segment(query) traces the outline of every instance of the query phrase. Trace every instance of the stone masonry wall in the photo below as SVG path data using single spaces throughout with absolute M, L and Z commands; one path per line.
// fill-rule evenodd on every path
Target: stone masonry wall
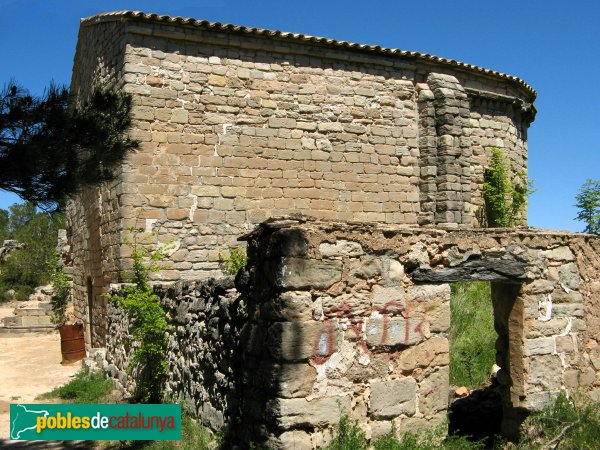
M 69 270 L 73 281 L 73 301 L 75 320 L 86 324 L 85 336 L 86 344 L 90 347 L 101 347 L 105 345 L 105 336 L 107 308 L 106 299 L 103 294 L 107 292 L 109 284 L 117 281 L 120 271 L 121 218 L 124 212 L 119 198 L 125 188 L 120 177 L 114 181 L 97 187 L 87 188 L 73 198 L 67 206 L 66 223 L 68 246 L 70 253 L 67 257 Z M 70 92 L 81 101 L 85 101 L 94 86 L 119 89 L 123 83 L 123 68 L 125 52 L 125 37 L 123 25 L 116 22 L 94 31 L 83 28 L 80 31 Z

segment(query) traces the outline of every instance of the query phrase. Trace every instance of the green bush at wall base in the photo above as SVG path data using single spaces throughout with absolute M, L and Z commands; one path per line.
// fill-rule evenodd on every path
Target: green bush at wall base
M 152 250 L 137 244 L 137 237 L 141 230 L 131 229 L 131 233 L 134 237 L 134 242 L 129 244 L 133 249 L 131 257 L 133 263 L 131 273 L 126 275 L 126 280 L 134 284 L 124 288 L 117 294 L 109 296 L 110 300 L 114 302 L 125 311 L 130 320 L 130 331 L 134 341 L 138 344 L 131 359 L 129 367 L 130 374 L 136 374 L 136 398 L 143 403 L 161 403 L 163 399 L 163 387 L 167 377 L 166 345 L 167 346 L 166 334 L 168 327 L 167 317 L 158 297 L 149 283 L 149 274 L 161 269 L 159 262 L 167 257 L 166 248 Z

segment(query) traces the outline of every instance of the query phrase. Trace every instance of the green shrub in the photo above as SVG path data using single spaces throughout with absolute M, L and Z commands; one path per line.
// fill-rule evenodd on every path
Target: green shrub
M 426 436 L 422 433 L 418 434 L 410 432 L 405 433 L 401 436 L 397 438 L 395 430 L 391 433 L 382 437 L 373 444 L 374 450 L 411 450 L 415 449 L 426 450 L 432 450 L 440 447 L 436 447 L 432 441 L 432 437 L 428 435 Z
M 106 379 L 102 373 L 98 372 L 91 372 L 84 368 L 77 373 L 74 378 L 64 385 L 40 396 L 36 399 L 46 399 L 59 398 L 74 403 L 105 403 L 114 388 L 114 382 L 110 379 Z
M 431 430 L 424 430 L 416 433 L 408 432 L 398 437 L 395 428 L 387 435 L 369 444 L 357 421 L 353 421 L 344 413 L 334 429 L 332 441 L 324 448 L 328 450 L 364 450 L 368 449 L 379 450 L 435 450 L 439 449 L 458 450 L 476 450 L 485 448 L 484 442 L 470 442 L 466 436 L 453 436 L 447 437 L 447 424 L 443 424 Z
M 51 298 L 52 314 L 52 322 L 60 326 L 66 322 L 66 309 L 68 302 L 71 286 L 70 281 L 66 275 L 64 270 L 64 266 L 61 263 L 57 254 L 55 253 L 48 263 L 50 274 L 50 279 L 53 289 L 53 293 Z
M 495 362 L 495 344 L 497 337 L 494 327 L 493 311 L 490 282 L 471 282 L 469 283 L 451 283 L 451 301 L 450 358 L 450 382 L 454 385 L 472 387 L 478 387 L 483 383 L 488 380 L 491 368 Z
M 485 218 L 487 227 L 511 227 L 519 224 L 519 217 L 527 202 L 527 198 L 533 191 L 533 187 L 525 172 L 519 172 L 513 175 L 512 181 L 509 174 L 510 169 L 501 150 L 496 148 L 492 148 L 489 167 L 484 170 L 484 177 L 483 194 L 485 205 Z
M 240 247 L 229 247 L 228 251 L 229 255 L 228 257 L 224 258 L 221 255 L 221 269 L 226 273 L 230 275 L 236 275 L 238 271 L 246 266 L 247 262 L 247 257 L 246 253 L 244 249 Z
M 329 444 L 325 448 L 328 450 L 347 450 L 351 449 L 360 450 L 368 448 L 368 444 L 364 433 L 358 424 L 358 421 L 352 421 L 347 414 L 342 414 L 339 423 L 335 426 L 333 437 Z
M 518 447 L 520 449 L 554 448 L 578 450 L 597 449 L 600 441 L 600 405 L 582 396 L 577 396 L 572 399 L 568 398 L 565 393 L 561 392 L 554 402 L 539 412 L 532 414 L 525 422 L 522 428 L 524 432 Z
M 138 233 L 142 230 L 130 229 L 135 241 L 129 245 L 134 249 L 131 256 L 133 264 L 131 273 L 125 275 L 126 280 L 134 284 L 124 287 L 118 294 L 107 296 L 125 311 L 130 319 L 130 331 L 134 341 L 138 344 L 131 359 L 128 369 L 131 374 L 136 373 L 136 398 L 143 403 L 161 403 L 163 399 L 163 389 L 167 374 L 166 348 L 167 344 L 166 333 L 168 326 L 167 317 L 158 297 L 149 283 L 149 273 L 161 270 L 159 262 L 167 256 L 165 248 L 152 250 L 137 244 Z

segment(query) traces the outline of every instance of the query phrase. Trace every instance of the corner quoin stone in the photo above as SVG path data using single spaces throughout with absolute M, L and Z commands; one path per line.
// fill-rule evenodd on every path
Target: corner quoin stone
M 338 330 L 337 321 L 329 321 L 325 322 L 315 321 L 307 321 L 305 322 L 277 322 L 270 326 L 268 332 L 267 345 L 273 357 L 280 359 L 291 361 L 296 360 L 304 360 L 314 357 L 328 357 L 337 350 L 340 331 Z

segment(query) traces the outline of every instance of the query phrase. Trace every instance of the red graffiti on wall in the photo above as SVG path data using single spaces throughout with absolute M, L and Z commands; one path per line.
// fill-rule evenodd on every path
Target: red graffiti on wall
M 334 353 L 336 336 L 337 321 L 346 320 L 349 328 L 354 334 L 358 344 L 365 354 L 370 356 L 376 353 L 384 354 L 390 357 L 398 356 L 399 352 L 388 352 L 388 347 L 399 345 L 406 346 L 411 344 L 411 333 L 417 333 L 420 340 L 424 339 L 423 325 L 426 319 L 425 313 L 414 315 L 414 311 L 418 301 L 412 303 L 404 304 L 398 301 L 391 301 L 381 306 L 375 306 L 363 311 L 358 312 L 349 304 L 345 302 L 337 306 L 332 307 L 325 311 L 326 319 L 323 323 L 321 331 L 313 344 L 312 361 L 318 365 L 325 363 Z M 369 343 L 363 334 L 363 325 L 366 319 L 373 318 L 373 313 L 378 313 L 382 320 L 380 338 Z M 395 342 L 390 342 L 390 334 L 397 330 L 390 330 L 390 325 L 399 312 L 403 320 L 403 337 Z M 378 334 L 378 331 L 367 330 L 367 333 Z

